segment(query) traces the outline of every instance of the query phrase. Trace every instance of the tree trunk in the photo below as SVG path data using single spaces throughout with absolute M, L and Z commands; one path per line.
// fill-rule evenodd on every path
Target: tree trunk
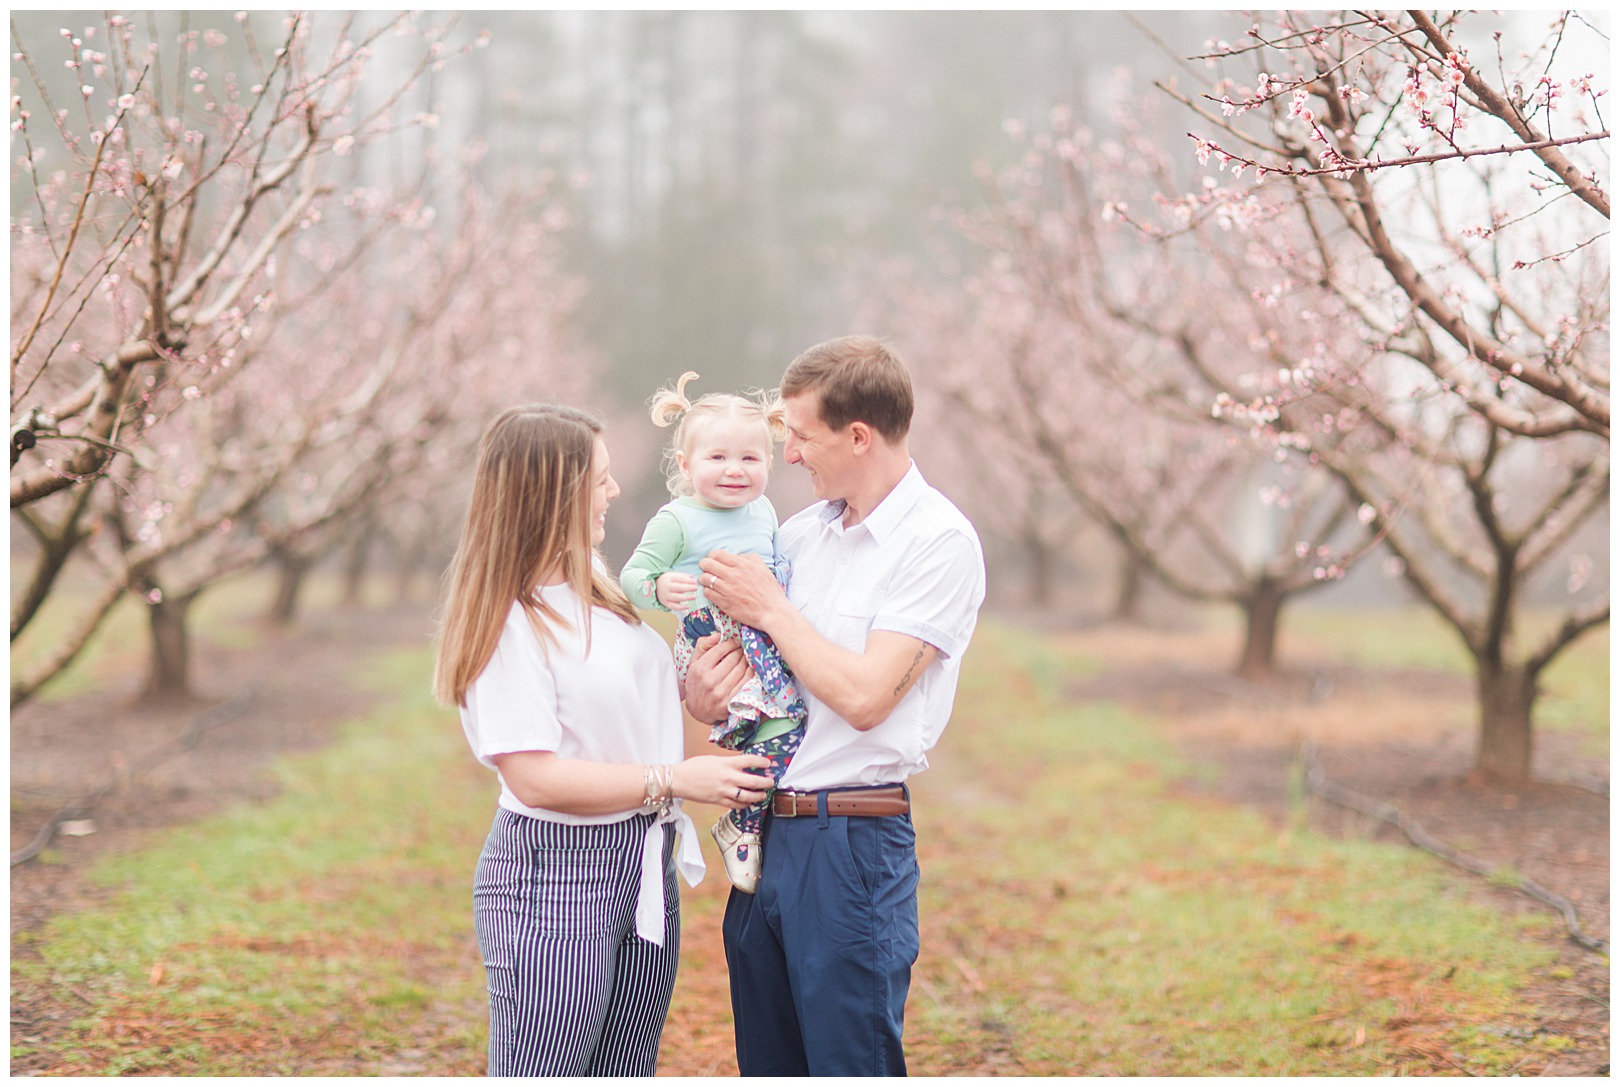
M 1266 678 L 1274 674 L 1280 614 L 1286 597 L 1279 587 L 1267 578 L 1261 578 L 1252 591 L 1241 603 L 1245 617 L 1245 641 L 1235 673 L 1240 677 L 1253 680 Z
M 368 519 L 359 529 L 350 541 L 346 552 L 343 573 L 343 604 L 351 608 L 363 603 L 363 588 L 371 557 L 372 543 L 375 533 L 372 522 Z
M 1475 768 L 1486 779 L 1495 783 L 1517 785 L 1528 781 L 1531 775 L 1532 745 L 1532 709 L 1537 693 L 1535 677 L 1521 665 L 1480 663 L 1476 664 L 1480 719 L 1480 728 Z
M 1142 621 L 1148 570 L 1146 564 L 1134 551 L 1126 550 L 1119 569 L 1117 591 L 1111 616 L 1112 621 L 1126 623 L 1138 623 Z
M 415 575 L 425 562 L 428 550 L 426 531 L 420 531 L 412 534 L 398 555 L 398 565 L 396 573 L 395 598 L 397 603 L 404 604 L 411 600 Z
M 187 622 L 190 609 L 198 594 L 194 592 L 183 596 L 161 599 L 157 604 L 148 603 L 150 650 L 148 676 L 139 700 L 146 703 L 183 702 L 194 698 L 189 683 L 190 645 Z
M 267 617 L 273 624 L 283 627 L 290 627 L 296 619 L 299 599 L 305 578 L 313 564 L 313 558 L 301 554 L 286 552 L 277 552 L 276 557 L 278 576 L 277 592 Z
M 1028 560 L 1026 585 L 1029 603 L 1037 607 L 1049 606 L 1053 600 L 1054 558 L 1053 550 L 1034 530 L 1025 533 L 1025 550 Z

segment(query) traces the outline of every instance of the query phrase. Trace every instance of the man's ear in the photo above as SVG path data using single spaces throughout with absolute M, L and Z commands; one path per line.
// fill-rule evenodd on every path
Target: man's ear
M 872 448 L 874 435 L 870 424 L 857 420 L 849 424 L 849 429 L 852 441 L 852 448 L 857 455 L 863 454 Z

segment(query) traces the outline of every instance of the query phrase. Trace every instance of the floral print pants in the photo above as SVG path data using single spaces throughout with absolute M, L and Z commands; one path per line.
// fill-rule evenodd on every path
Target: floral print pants
M 693 644 L 701 637 L 716 632 L 739 643 L 754 674 L 732 698 L 726 720 L 713 726 L 709 741 L 727 749 L 770 758 L 769 775 L 773 784 L 779 781 L 801 741 L 807 711 L 794 680 L 768 634 L 736 621 L 715 607 L 703 607 L 685 615 L 675 643 L 675 663 L 684 684 L 693 654 Z M 729 815 L 742 830 L 758 832 L 774 789 L 768 787 L 764 801 Z M 753 740 L 760 722 L 770 719 L 790 719 L 798 723 L 792 730 L 757 743 Z

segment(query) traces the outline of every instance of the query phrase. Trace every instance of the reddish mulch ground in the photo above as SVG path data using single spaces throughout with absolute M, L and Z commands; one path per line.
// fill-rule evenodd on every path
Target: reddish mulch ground
M 1540 784 L 1506 793 L 1470 779 L 1471 733 L 1453 711 L 1469 697 L 1465 681 L 1431 673 L 1370 673 L 1344 668 L 1306 668 L 1272 686 L 1246 684 L 1184 662 L 1222 660 L 1229 647 L 1148 631 L 1135 651 L 1117 631 L 1097 635 L 1115 666 L 1069 688 L 1080 699 L 1117 699 L 1164 716 L 1189 759 L 1220 766 L 1220 774 L 1184 785 L 1285 818 L 1289 810 L 1289 775 L 1303 737 L 1312 740 L 1328 777 L 1367 796 L 1395 803 L 1448 844 L 1496 865 L 1507 865 L 1574 902 L 1588 935 L 1609 939 L 1608 796 L 1570 785 Z M 242 797 L 267 797 L 274 787 L 265 769 L 275 755 L 325 743 L 335 725 L 363 708 L 363 696 L 348 690 L 343 675 L 358 653 L 428 637 L 423 607 L 323 614 L 287 634 L 271 635 L 257 653 L 199 645 L 196 673 L 201 702 L 185 707 L 143 708 L 132 704 L 133 686 L 66 701 L 23 706 L 11 716 L 12 848 L 25 845 L 50 813 L 134 767 L 187 730 L 200 714 L 245 690 L 255 693 L 241 713 L 112 793 L 95 811 L 93 835 L 55 839 L 52 864 L 28 863 L 11 870 L 12 955 L 32 953 L 15 939 L 59 911 L 82 908 L 99 894 L 81 879 L 86 863 L 103 852 L 136 849 L 148 832 L 197 818 Z M 1526 1074 L 1607 1075 L 1610 1058 L 1607 961 L 1566 939 L 1551 938 L 1559 963 L 1529 994 L 1542 1013 L 1540 1028 L 1572 1040 L 1576 1047 Z M 12 991 L 12 1045 L 31 1046 L 57 1036 L 83 1009 L 71 993 Z M 1581 753 L 1565 738 L 1543 736 L 1536 756 L 1539 777 L 1607 782 L 1608 765 Z M 1364 817 L 1315 799 L 1310 807 L 1313 824 L 1332 833 L 1405 839 Z M 1478 882 L 1478 894 L 1505 911 L 1550 911 L 1522 895 Z M 12 1074 L 50 1072 L 41 1057 L 13 1060 Z
M 1182 752 L 1195 764 L 1219 766 L 1219 774 L 1190 777 L 1182 788 L 1261 809 L 1280 823 L 1289 815 L 1300 776 L 1301 740 L 1309 740 L 1326 779 L 1374 801 L 1392 804 L 1442 843 L 1492 867 L 1509 869 L 1572 902 L 1584 935 L 1608 942 L 1610 934 L 1608 761 L 1582 753 L 1575 737 L 1542 731 L 1536 738 L 1534 783 L 1510 790 L 1486 784 L 1473 774 L 1472 685 L 1465 677 L 1422 671 L 1377 671 L 1297 662 L 1289 673 L 1268 684 L 1246 683 L 1220 671 L 1189 667 L 1185 661 L 1200 659 L 1175 637 L 1147 631 L 1143 637 L 1161 650 L 1143 649 L 1138 662 L 1068 685 L 1080 700 L 1116 700 L 1167 720 Z M 1609 973 L 1607 957 L 1556 934 L 1547 938 L 1558 959 L 1528 991 L 1528 1001 L 1542 1011 L 1536 1028 L 1575 1043 L 1543 1066 L 1521 1068 L 1521 1074 L 1572 1076 L 1609 1075 L 1610 1054 Z M 1326 833 L 1408 843 L 1405 834 L 1388 824 L 1312 795 L 1308 812 L 1313 827 Z M 1531 912 L 1557 923 L 1557 912 L 1530 897 L 1471 876 L 1479 896 L 1507 913 Z M 1077 636 L 1078 645 L 1100 636 L 1117 649 L 1121 633 Z

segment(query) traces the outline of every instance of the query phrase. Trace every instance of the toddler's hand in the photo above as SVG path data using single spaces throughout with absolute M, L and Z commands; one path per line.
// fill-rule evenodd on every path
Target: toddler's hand
M 697 593 L 697 582 L 691 575 L 671 571 L 661 575 L 655 580 L 656 594 L 659 603 L 673 612 L 683 610 L 695 600 Z

